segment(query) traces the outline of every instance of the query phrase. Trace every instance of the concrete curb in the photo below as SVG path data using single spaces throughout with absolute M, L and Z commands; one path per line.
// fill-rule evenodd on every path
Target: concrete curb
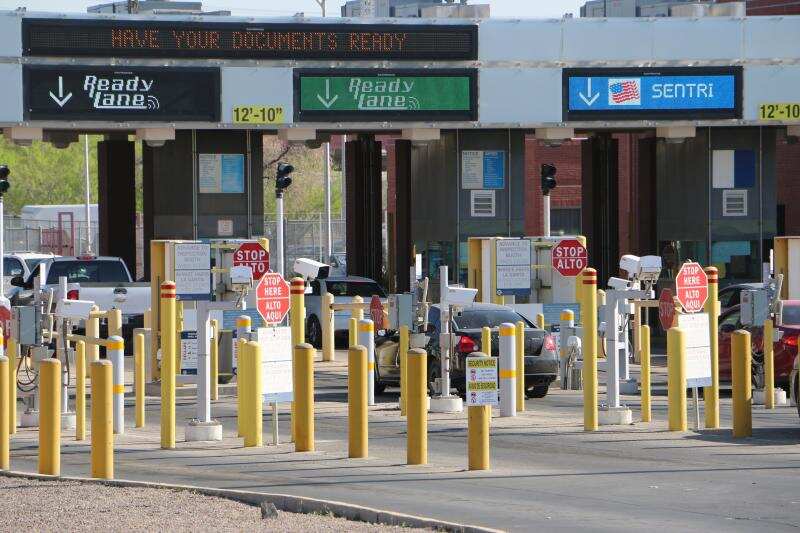
M 461 524 L 376 509 L 340 502 L 288 495 L 181 485 L 125 480 L 108 480 L 82 477 L 54 476 L 15 471 L 0 471 L 0 475 L 7 477 L 46 480 L 72 481 L 118 487 L 149 488 L 188 491 L 208 496 L 223 498 L 254 506 L 267 502 L 274 504 L 277 509 L 288 512 L 310 514 L 324 514 L 356 521 L 393 526 L 400 526 L 458 533 L 501 533 L 501 530 Z

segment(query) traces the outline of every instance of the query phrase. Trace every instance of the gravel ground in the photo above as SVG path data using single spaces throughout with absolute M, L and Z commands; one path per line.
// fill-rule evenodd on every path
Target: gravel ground
M 376 525 L 319 515 L 290 513 L 279 511 L 276 518 L 261 519 L 261 509 L 233 501 L 181 491 L 143 488 L 121 488 L 67 481 L 41 481 L 29 479 L 0 477 L 0 515 L 2 519 L 1 531 L 16 532 L 45 531 L 59 532 L 84 531 L 116 531 L 149 532 L 155 531 L 186 532 L 211 531 L 217 532 L 254 531 L 297 532 L 316 531 L 379 532 L 389 531 L 409 532 L 418 530 Z

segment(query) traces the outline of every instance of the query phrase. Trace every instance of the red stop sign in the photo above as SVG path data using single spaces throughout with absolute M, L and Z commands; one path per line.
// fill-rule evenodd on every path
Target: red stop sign
M 684 310 L 688 313 L 694 313 L 702 310 L 708 297 L 708 279 L 701 265 L 695 262 L 687 262 L 682 265 L 676 277 L 676 287 L 677 297 Z
M 661 291 L 659 301 L 658 314 L 661 325 L 665 331 L 671 328 L 674 320 L 675 308 L 673 299 L 674 295 L 671 289 L 666 288 Z
M 272 324 L 280 323 L 289 311 L 290 305 L 290 287 L 286 280 L 278 273 L 268 272 L 261 279 L 256 288 L 256 306 L 259 313 L 266 323 Z
M 551 256 L 551 262 L 554 269 L 560 274 L 565 277 L 576 277 L 582 270 L 588 266 L 588 253 L 585 247 L 576 239 L 564 239 L 553 248 Z
M 259 242 L 245 242 L 233 253 L 233 266 L 247 266 L 252 269 L 252 280 L 260 280 L 269 270 L 269 252 L 263 248 Z

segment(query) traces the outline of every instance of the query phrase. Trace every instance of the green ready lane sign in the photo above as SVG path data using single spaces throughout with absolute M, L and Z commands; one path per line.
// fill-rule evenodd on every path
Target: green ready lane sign
M 363 69 L 359 70 L 296 70 L 294 82 L 296 120 L 301 121 L 352 121 L 382 119 L 400 121 L 442 120 L 455 121 L 468 121 L 477 120 L 477 74 L 474 69 L 420 70 L 390 70 Z

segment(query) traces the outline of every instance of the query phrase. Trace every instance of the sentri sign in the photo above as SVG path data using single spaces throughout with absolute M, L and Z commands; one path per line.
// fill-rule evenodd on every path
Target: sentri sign
M 676 67 L 672 68 L 607 68 L 563 69 L 564 120 L 606 120 L 695 119 L 707 118 L 726 119 L 741 118 L 742 84 L 742 67 Z
M 470 69 L 424 70 L 301 70 L 295 70 L 294 88 L 296 120 L 301 121 L 351 121 L 383 119 L 401 121 L 413 121 L 441 119 L 471 121 L 477 119 L 476 92 L 477 88 L 476 71 Z

